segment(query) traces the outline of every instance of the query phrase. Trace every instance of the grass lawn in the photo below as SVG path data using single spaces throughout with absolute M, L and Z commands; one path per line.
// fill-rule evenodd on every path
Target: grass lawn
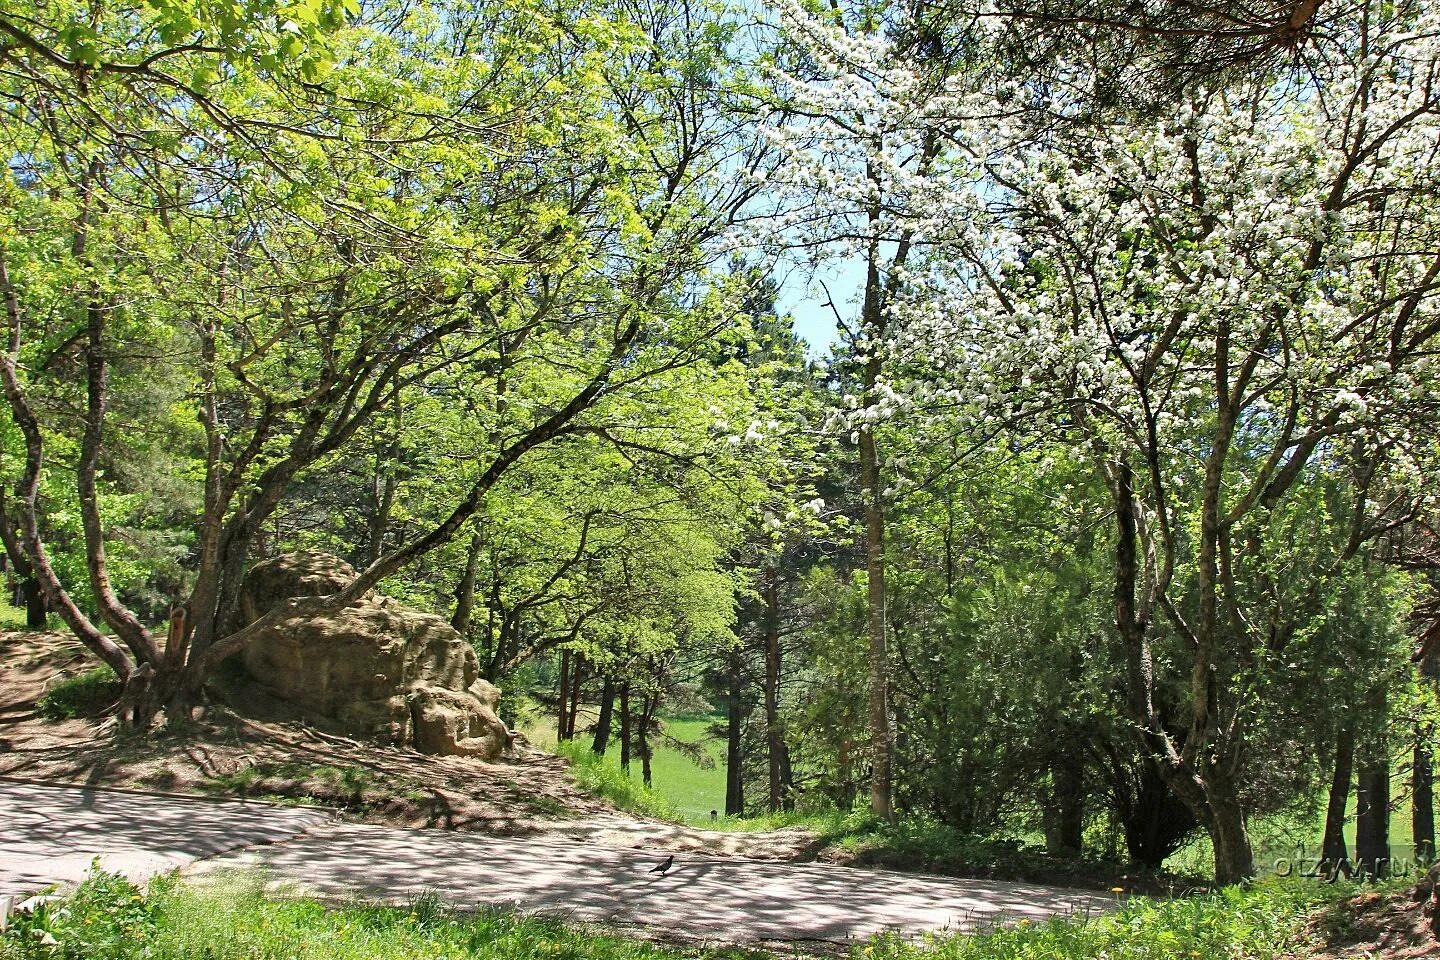
M 720 718 L 716 716 L 679 715 L 661 717 L 665 737 L 657 738 L 652 763 L 653 788 L 674 816 L 685 821 L 703 825 L 709 822 L 712 809 L 723 813 L 726 775 L 723 742 L 709 736 L 707 732 Z M 556 748 L 555 718 L 547 717 L 523 729 L 524 734 L 538 747 L 551 750 Z M 697 745 L 710 760 L 708 767 L 685 752 L 666 742 L 665 736 L 683 743 Z M 604 762 L 618 772 L 619 768 L 619 743 L 612 741 Z M 595 707 L 582 707 L 577 729 L 593 724 Z M 638 784 L 642 775 L 638 755 L 632 764 L 631 776 Z M 589 749 L 589 736 L 577 739 L 577 744 Z

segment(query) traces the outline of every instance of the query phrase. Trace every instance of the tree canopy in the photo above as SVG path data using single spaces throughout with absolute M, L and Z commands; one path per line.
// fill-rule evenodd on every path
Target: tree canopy
M 878 817 L 924 815 L 978 836 L 1040 834 L 1056 857 L 1106 851 L 1152 867 L 1203 834 L 1222 883 L 1255 875 L 1254 822 L 1281 813 L 1324 824 L 1328 857 L 1347 860 L 1342 827 L 1357 768 L 1362 818 L 1396 765 L 1409 769 L 1418 843 L 1432 842 L 1437 424 L 1440 420 L 1440 14 L 1426 2 L 1248 5 L 727 3 L 690 0 L 276 2 L 2 3 L 0 7 L 0 290 L 5 304 L 0 529 L 16 596 L 37 628 L 54 619 L 118 675 L 140 720 L 182 724 L 217 696 L 220 666 L 269 626 L 339 610 L 375 587 L 446 617 L 475 648 L 483 672 L 512 691 L 506 710 L 555 713 L 561 738 L 591 708 L 596 751 L 607 750 L 618 697 L 622 756 L 648 759 L 668 707 L 716 715 L 728 749 L 727 813 L 869 804 Z M 248 624 L 239 617 L 240 580 L 258 560 L 302 548 L 336 552 L 360 571 L 338 594 L 297 599 Z M 799 307 L 832 316 L 839 340 L 829 357 L 795 333 Z M 828 270 L 856 280 L 849 302 L 805 281 Z

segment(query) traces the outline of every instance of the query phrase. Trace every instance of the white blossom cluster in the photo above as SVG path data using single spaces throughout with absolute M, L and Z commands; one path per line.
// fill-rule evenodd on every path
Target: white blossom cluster
M 1320 456 L 1340 442 L 1383 448 L 1415 481 L 1436 455 L 1430 422 L 1440 395 L 1440 310 L 1440 15 L 1427 11 L 1402 23 L 1388 6 L 1377 5 L 1322 45 L 1304 74 L 1194 95 L 1159 122 L 1102 127 L 1059 124 L 1032 136 L 1029 117 L 1006 106 L 1023 101 L 1003 79 L 963 76 L 937 81 L 902 63 L 886 40 L 851 36 L 787 6 L 785 23 L 819 68 L 819 78 L 783 78 L 794 107 L 770 132 L 788 156 L 785 187 L 811 201 L 795 206 L 780 227 L 862 256 L 869 241 L 910 237 L 924 252 L 910 260 L 877 350 L 908 376 L 869 408 L 840 410 L 829 425 L 836 430 L 937 406 L 978 424 L 1041 420 L 1144 451 L 1171 473 L 1153 480 L 1181 487 L 1210 440 L 1237 448 L 1235 487 L 1265 480 L 1298 449 Z M 1230 435 L 1212 436 L 1221 410 L 1235 415 Z M 1045 117 L 1064 116 L 1064 104 L 1046 104 Z M 935 156 L 920 162 L 926 142 L 940 143 Z

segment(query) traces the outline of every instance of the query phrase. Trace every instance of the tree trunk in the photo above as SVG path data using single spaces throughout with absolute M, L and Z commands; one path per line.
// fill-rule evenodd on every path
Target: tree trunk
M 1183 742 L 1177 746 L 1158 712 L 1152 654 L 1148 644 L 1149 608 L 1137 595 L 1141 572 L 1139 527 L 1140 511 L 1136 501 L 1132 468 L 1123 458 L 1107 465 L 1107 477 L 1114 502 L 1117 534 L 1113 584 L 1116 629 L 1126 649 L 1129 712 L 1141 721 L 1140 732 L 1144 748 L 1149 751 L 1164 782 L 1208 830 L 1214 849 L 1215 881 L 1221 885 L 1240 883 L 1254 876 L 1254 857 L 1231 765 L 1238 763 L 1233 744 L 1226 758 L 1210 758 L 1210 740 L 1217 721 L 1212 707 L 1216 699 L 1213 656 L 1217 578 L 1219 472 L 1224 460 L 1213 455 L 1207 463 L 1199 561 L 1200 599 L 1189 688 L 1190 725 Z
M 884 519 L 878 456 L 873 429 L 868 426 L 860 431 L 860 455 L 865 517 L 865 546 L 867 581 L 867 683 L 868 687 L 867 712 L 871 762 L 871 812 L 878 817 L 889 819 L 893 816 L 892 795 L 892 769 L 893 741 L 889 719 L 889 670 L 886 628 L 886 591 L 884 561 Z
M 847 737 L 842 736 L 837 749 L 838 782 L 839 796 L 837 804 L 840 809 L 848 812 L 853 810 L 858 790 L 855 777 L 852 741 Z
M 1390 856 L 1389 831 L 1389 790 L 1390 772 L 1388 763 L 1382 756 L 1361 766 L 1357 782 L 1356 857 L 1356 872 L 1376 878 L 1384 877 L 1388 871 Z
M 373 479 L 371 492 L 372 508 L 368 526 L 365 560 L 366 565 L 372 564 L 383 555 L 385 541 L 389 528 L 397 484 L 397 480 L 392 470 L 381 474 L 378 470 Z
M 1062 749 L 1053 753 L 1050 761 L 1051 789 L 1044 812 L 1046 853 L 1056 857 L 1073 858 L 1080 854 L 1083 844 L 1084 800 L 1084 769 L 1081 754 L 1073 749 Z
M 613 677 L 605 676 L 600 697 L 599 710 L 592 745 L 592 752 L 602 756 L 606 753 L 611 735 L 616 689 Z
M 1210 796 L 1209 806 L 1212 818 L 1208 826 L 1214 849 L 1215 882 L 1219 885 L 1224 886 L 1245 882 L 1255 877 L 1253 849 L 1249 838 L 1242 807 L 1231 791 L 1224 787 L 1217 788 L 1216 784 L 1207 784 L 1207 792 Z M 1223 791 L 1228 795 L 1216 796 Z
M 1344 833 L 1348 800 L 1352 775 L 1355 740 L 1355 730 L 1352 723 L 1347 722 L 1338 734 L 1335 752 L 1335 759 L 1329 793 L 1321 852 L 1324 871 L 1328 873 L 1339 871 L 1349 875 L 1350 871 L 1348 849 Z
M 473 626 L 478 568 L 483 542 L 480 535 L 477 531 L 471 537 L 466 556 L 466 564 L 461 578 L 455 590 L 455 606 L 450 624 L 461 634 L 468 636 Z
M 24 600 L 26 615 L 26 625 L 28 629 L 43 630 L 48 626 L 48 605 L 42 588 L 38 580 L 31 576 L 21 580 L 21 590 Z
M 630 771 L 632 741 L 633 743 L 630 702 L 630 682 L 625 680 L 620 689 L 620 743 L 621 747 L 620 764 L 622 771 L 628 775 Z
M 884 500 L 874 423 L 862 422 L 858 437 L 861 494 L 864 506 L 867 589 L 867 715 L 871 763 L 871 813 L 888 821 L 893 815 L 892 765 L 894 749 L 889 712 L 889 668 L 884 550 Z M 877 388 L 882 374 L 881 350 L 885 331 L 884 284 L 880 271 L 881 250 L 878 241 L 872 238 L 867 249 L 867 267 L 861 314 L 865 359 L 863 371 L 863 399 L 866 409 L 878 402 Z M 908 251 L 908 242 L 902 242 L 893 260 L 895 266 L 902 264 Z M 872 225 L 880 220 L 879 206 L 872 206 L 868 213 Z M 875 184 L 877 175 L 873 169 L 867 171 Z
M 766 567 L 761 573 L 761 594 L 764 605 L 763 617 L 765 654 L 764 703 L 766 730 L 768 784 L 768 811 L 777 813 L 785 804 L 784 768 L 788 766 L 784 756 L 785 747 L 779 714 L 779 688 L 781 665 L 778 600 L 777 571 L 772 567 Z
M 658 697 L 647 695 L 642 699 L 642 711 L 638 731 L 638 745 L 642 766 L 642 779 L 644 786 L 648 788 L 653 786 L 652 767 L 652 745 L 650 737 L 654 711 L 658 702 Z
M 48 603 L 83 644 L 100 659 L 109 665 L 122 680 L 129 682 L 135 666 L 125 650 L 100 631 L 78 606 L 60 581 L 41 539 L 38 504 L 40 481 L 44 466 L 44 440 L 40 425 L 26 396 L 18 375 L 22 320 L 18 296 L 9 276 L 3 244 L 0 244 L 0 290 L 3 294 L 9 327 L 6 350 L 0 357 L 0 380 L 14 420 L 25 441 L 25 468 L 14 489 L 17 529 L 12 529 L 8 520 L 0 519 L 0 533 L 4 536 L 6 550 L 14 556 L 25 555 L 31 573 L 40 584 Z
M 573 658 L 572 673 L 570 681 L 569 705 L 566 716 L 566 740 L 574 740 L 576 733 L 576 719 L 580 703 L 581 692 L 584 680 L 585 662 L 584 657 L 577 653 Z
M 780 771 L 782 798 L 781 810 L 786 811 L 793 811 L 795 807 L 795 791 L 790 752 L 787 743 L 782 740 L 781 745 L 781 766 Z
M 1428 723 L 1421 723 L 1416 731 L 1412 771 L 1412 835 L 1415 858 L 1423 864 L 1435 861 L 1435 820 L 1433 796 L 1434 771 L 1432 746 L 1435 728 Z M 1420 662 L 1419 673 L 1423 683 L 1433 688 L 1440 673 L 1440 658 L 1425 655 Z
M 1434 860 L 1435 840 L 1435 819 L 1433 801 L 1433 778 L 1432 755 L 1427 738 L 1422 730 L 1414 747 L 1412 774 L 1412 835 L 1415 859 L 1423 864 Z
M 726 797 L 724 810 L 727 816 L 744 816 L 743 764 L 743 666 L 740 653 L 736 652 L 730 656 L 729 685 L 727 704 Z
M 570 700 L 569 693 L 571 666 L 571 653 L 569 649 L 561 650 L 557 698 L 557 742 L 568 739 L 568 712 Z

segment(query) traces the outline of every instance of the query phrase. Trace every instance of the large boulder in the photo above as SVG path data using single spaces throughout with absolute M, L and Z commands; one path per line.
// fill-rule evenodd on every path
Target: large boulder
M 495 713 L 500 690 L 481 678 L 474 649 L 442 618 L 410 609 L 392 599 L 372 593 L 340 611 L 269 627 L 247 645 L 241 658 L 250 681 L 305 721 L 356 737 L 409 746 L 426 753 L 471 755 L 494 761 L 510 743 L 510 733 Z M 246 624 L 254 622 L 286 599 L 335 593 L 353 580 L 356 570 L 336 556 L 306 550 L 273 558 L 254 566 L 242 584 L 241 610 Z

